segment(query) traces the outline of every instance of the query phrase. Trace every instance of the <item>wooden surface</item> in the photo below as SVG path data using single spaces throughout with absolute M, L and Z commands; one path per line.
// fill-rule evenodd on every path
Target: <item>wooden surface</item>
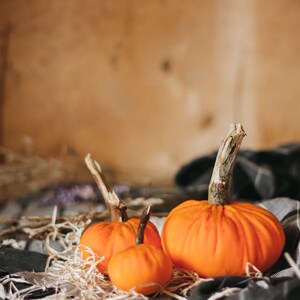
M 282 143 L 299 141 L 300 137 L 298 122 L 300 87 L 299 83 L 300 73 L 300 36 L 298 31 L 300 24 L 300 1 L 261 1 L 257 0 L 241 1 L 236 0 L 216 1 L 116 1 L 65 1 L 55 0 L 5 1 L 1 0 L 0 8 L 0 144 L 14 150 L 34 150 L 38 155 L 62 157 L 66 154 L 78 156 L 81 160 L 88 151 L 106 167 L 123 174 L 135 174 L 140 182 L 170 179 L 181 165 L 196 157 L 217 149 L 231 122 L 242 122 L 248 135 L 244 140 L 243 147 L 252 149 L 272 147 Z

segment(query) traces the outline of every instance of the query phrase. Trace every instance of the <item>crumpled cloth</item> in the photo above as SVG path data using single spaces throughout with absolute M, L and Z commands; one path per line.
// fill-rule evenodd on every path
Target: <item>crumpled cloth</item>
M 237 277 L 218 277 L 211 281 L 204 282 L 197 288 L 193 290 L 189 299 L 198 300 L 210 299 L 243 300 L 298 300 L 300 293 L 300 286 L 298 278 L 290 279 L 256 278 L 248 278 L 235 276 Z M 245 288 L 240 293 L 236 293 L 229 296 L 222 296 L 220 290 L 224 288 Z
M 288 197 L 294 199 L 300 199 L 300 144 L 287 144 L 268 151 L 260 151 L 240 150 L 237 159 L 236 164 L 234 168 L 232 182 L 232 199 L 245 199 L 252 200 L 269 199 L 279 197 Z M 200 199 L 207 196 L 208 186 L 211 176 L 217 153 L 216 151 L 208 155 L 197 158 L 183 166 L 177 173 L 175 177 L 175 184 L 189 194 L 190 192 L 195 198 Z

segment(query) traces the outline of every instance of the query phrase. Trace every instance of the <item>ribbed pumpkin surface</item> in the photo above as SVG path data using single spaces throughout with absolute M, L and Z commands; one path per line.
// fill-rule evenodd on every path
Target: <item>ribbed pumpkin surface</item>
M 125 222 L 99 222 L 92 225 L 85 230 L 81 237 L 80 244 L 88 247 L 94 251 L 99 257 L 104 256 L 105 260 L 99 263 L 97 267 L 101 271 L 107 271 L 107 267 L 110 257 L 115 253 L 123 250 L 131 246 L 135 245 L 137 230 L 140 220 L 137 216 L 129 219 Z M 157 247 L 161 247 L 161 243 L 159 234 L 154 224 L 148 221 L 144 235 L 144 243 L 153 245 Z M 86 259 L 90 254 L 82 248 L 83 258 Z
M 210 204 L 206 201 L 189 200 L 181 204 L 171 211 L 164 224 L 162 232 L 162 245 L 164 250 L 172 260 L 175 266 L 197 272 L 201 277 L 209 277 L 221 275 L 241 275 L 245 274 L 246 263 L 250 262 L 263 272 L 271 267 L 278 259 L 282 251 L 285 241 L 285 236 L 280 223 L 275 216 L 268 211 L 254 204 L 242 202 L 233 202 L 227 205 L 216 205 Z

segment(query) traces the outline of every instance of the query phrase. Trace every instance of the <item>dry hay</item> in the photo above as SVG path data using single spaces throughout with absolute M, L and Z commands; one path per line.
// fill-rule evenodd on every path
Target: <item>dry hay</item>
M 113 286 L 107 275 L 99 272 L 96 266 L 105 257 L 97 257 L 91 250 L 87 249 L 91 254 L 88 259 L 84 260 L 81 256 L 81 252 L 79 248 L 79 243 L 81 235 L 84 229 L 91 223 L 95 216 L 103 218 L 109 213 L 107 211 L 82 214 L 75 216 L 57 218 L 57 209 L 55 208 L 51 217 L 39 218 L 41 217 L 30 217 L 26 220 L 30 223 L 26 226 L 17 227 L 16 230 L 25 233 L 30 238 L 39 238 L 45 240 L 45 251 L 49 256 L 45 272 L 41 273 L 36 273 L 22 272 L 16 273 L 19 277 L 6 276 L 0 280 L 0 299 L 13 299 L 20 300 L 27 299 L 30 294 L 41 289 L 51 288 L 55 288 L 55 294 L 44 298 L 48 300 L 57 299 L 85 299 L 96 300 L 100 299 L 107 300 L 145 300 L 150 298 L 132 291 L 128 293 L 120 290 Z M 171 299 L 186 300 L 191 289 L 203 282 L 213 280 L 212 278 L 205 279 L 200 277 L 195 273 L 190 271 L 174 269 L 171 280 L 166 287 L 161 287 L 160 291 L 152 297 L 162 294 L 167 296 Z M 241 288 L 226 288 L 212 295 L 208 300 L 216 300 L 240 292 Z M 256 277 L 263 277 L 263 274 L 252 263 L 247 263 L 245 272 L 247 276 Z M 8 244 L 17 248 L 23 241 L 17 241 L 14 239 L 5 239 L 0 243 L 0 247 Z M 300 273 L 299 269 L 288 254 L 285 255 L 288 261 L 293 268 L 295 268 L 297 276 L 300 278 Z M 16 283 L 31 283 L 30 287 L 20 291 L 16 287 Z M 56 241 L 62 246 L 62 250 L 59 251 L 52 247 L 51 241 Z M 4 289 L 4 284 L 9 284 L 9 291 Z
M 71 217 L 57 218 L 57 209 L 55 208 L 51 218 L 46 218 L 47 223 L 41 218 L 31 218 L 32 222 L 25 226 L 15 228 L 17 231 L 25 233 L 30 238 L 42 238 L 45 242 L 45 251 L 49 256 L 46 269 L 44 273 L 34 273 L 22 272 L 17 274 L 22 277 L 16 279 L 8 277 L 1 278 L 0 285 L 0 298 L 19 299 L 25 299 L 29 294 L 42 288 L 51 287 L 55 287 L 55 294 L 44 299 L 66 299 L 70 298 L 81 299 L 100 299 L 111 300 L 132 299 L 136 300 L 149 298 L 133 291 L 128 293 L 121 291 L 114 287 L 107 276 L 98 271 L 96 265 L 105 257 L 96 257 L 91 250 L 91 255 L 88 260 L 82 259 L 79 247 L 80 237 L 83 231 L 92 221 L 94 214 L 83 214 Z M 190 290 L 201 282 L 209 279 L 202 279 L 196 273 L 183 270 L 174 269 L 172 277 L 167 287 L 161 287 L 159 294 L 164 294 L 179 300 L 187 299 L 187 295 Z M 15 286 L 16 281 L 29 283 L 33 286 L 19 292 Z M 17 241 L 13 239 L 3 239 L 2 245 L 9 244 L 16 247 L 23 241 Z M 61 251 L 55 250 L 50 242 L 57 241 L 62 247 Z M 10 289 L 8 293 L 5 291 L 3 286 L 6 282 L 10 284 Z M 102 217 L 103 215 L 108 212 L 102 212 Z

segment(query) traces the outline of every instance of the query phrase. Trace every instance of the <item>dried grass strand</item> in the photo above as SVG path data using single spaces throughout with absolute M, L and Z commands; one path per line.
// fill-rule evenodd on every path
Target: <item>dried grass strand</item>
M 243 289 L 239 288 L 233 287 L 232 288 L 228 287 L 226 288 L 225 288 L 221 291 L 214 294 L 207 299 L 208 300 L 213 300 L 224 299 L 224 297 L 227 297 L 235 294 L 241 291 Z
M 284 255 L 286 259 L 289 264 L 293 269 L 297 277 L 300 279 L 300 271 L 299 267 L 296 263 L 292 258 L 288 252 L 285 252 Z

